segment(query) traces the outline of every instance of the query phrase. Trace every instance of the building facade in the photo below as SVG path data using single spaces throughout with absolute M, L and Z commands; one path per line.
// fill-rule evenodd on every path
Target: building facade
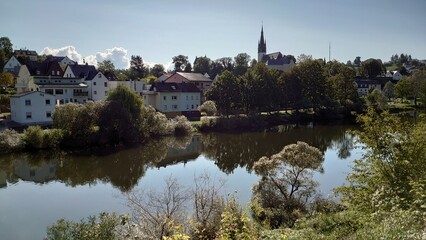
M 38 91 L 34 91 L 32 92 L 28 92 L 11 96 L 10 102 L 11 112 L 11 120 L 21 124 L 30 125 L 35 124 L 42 125 L 47 125 L 53 123 L 52 116 L 55 109 L 56 103 L 56 97 L 53 95 Z

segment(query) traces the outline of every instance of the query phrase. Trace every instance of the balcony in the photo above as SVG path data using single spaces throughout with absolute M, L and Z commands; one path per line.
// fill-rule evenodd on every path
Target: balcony
M 73 92 L 73 96 L 76 97 L 87 97 L 88 96 L 88 92 Z

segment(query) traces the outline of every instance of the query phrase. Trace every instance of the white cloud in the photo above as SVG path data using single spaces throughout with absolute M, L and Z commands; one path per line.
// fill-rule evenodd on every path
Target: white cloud
M 58 48 L 52 48 L 46 47 L 42 50 L 41 54 L 57 56 L 67 56 L 71 59 L 78 62 L 82 62 L 82 55 L 77 52 L 75 47 L 73 46 L 64 46 L 66 47 Z
M 81 54 L 79 54 L 74 46 L 66 46 L 61 48 L 53 48 L 45 47 L 41 53 L 42 54 L 58 56 L 67 56 L 71 59 L 79 63 L 83 63 L 83 58 L 86 63 L 97 66 L 98 62 L 101 62 L 105 60 L 111 60 L 114 65 L 117 69 L 130 68 L 130 59 L 126 49 L 121 47 L 114 47 L 110 49 L 106 49 L 106 50 L 102 52 L 98 52 L 94 54 L 83 57 Z

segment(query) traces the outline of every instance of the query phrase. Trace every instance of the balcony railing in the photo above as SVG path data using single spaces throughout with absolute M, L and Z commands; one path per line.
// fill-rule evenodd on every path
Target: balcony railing
M 88 96 L 88 92 L 74 92 L 73 95 L 75 97 L 80 96 L 87 97 Z

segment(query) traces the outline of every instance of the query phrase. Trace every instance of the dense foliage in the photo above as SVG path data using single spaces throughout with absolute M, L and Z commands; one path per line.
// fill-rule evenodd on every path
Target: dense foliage
M 347 114 L 354 110 L 359 110 L 360 102 L 356 88 L 355 81 L 355 72 L 350 68 L 337 62 L 330 62 L 326 64 L 321 60 L 313 60 L 308 58 L 292 68 L 290 71 L 282 72 L 268 68 L 262 63 L 258 63 L 247 70 L 244 74 L 240 75 L 227 71 L 223 72 L 210 90 L 206 93 L 207 99 L 215 101 L 218 110 L 221 114 L 226 115 L 237 113 L 251 113 L 270 112 L 290 109 L 297 110 L 308 108 L 313 108 L 317 113 L 324 109 L 333 109 Z

